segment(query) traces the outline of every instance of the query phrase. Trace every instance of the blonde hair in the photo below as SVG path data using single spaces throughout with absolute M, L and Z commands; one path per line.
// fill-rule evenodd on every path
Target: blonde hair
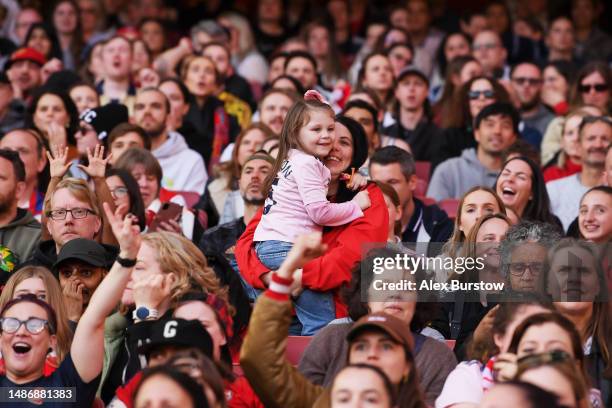
M 213 294 L 225 301 L 230 309 L 230 313 L 234 315 L 234 309 L 229 305 L 227 288 L 222 286 L 213 269 L 208 266 L 206 258 L 198 247 L 186 238 L 175 233 L 165 232 L 154 232 L 143 235 L 142 242 L 147 244 L 156 252 L 160 270 L 165 274 L 174 273 L 177 278 L 172 287 L 170 296 L 172 307 L 176 306 L 182 296 L 195 290 Z
M 94 213 L 98 217 L 100 217 L 100 211 L 95 194 L 89 187 L 85 181 L 81 179 L 71 178 L 65 178 L 58 183 L 53 190 L 48 193 L 45 199 L 43 209 L 45 214 L 48 215 L 52 208 L 52 201 L 56 192 L 62 189 L 67 189 L 77 200 L 88 203 Z
M 57 326 L 56 331 L 57 345 L 54 351 L 56 352 L 58 363 L 61 363 L 69 352 L 72 340 L 73 333 L 68 324 L 68 315 L 65 304 L 62 291 L 58 281 L 47 268 L 39 266 L 26 266 L 13 273 L 4 287 L 0 296 L 0 310 L 14 297 L 15 289 L 19 284 L 27 279 L 34 278 L 38 278 L 42 280 L 46 290 L 46 302 L 52 307 L 56 314 Z

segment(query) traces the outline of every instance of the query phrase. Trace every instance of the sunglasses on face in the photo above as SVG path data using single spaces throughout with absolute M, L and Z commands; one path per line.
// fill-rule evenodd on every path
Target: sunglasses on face
M 494 92 L 491 90 L 486 90 L 484 91 L 469 91 L 468 94 L 468 98 L 471 100 L 476 100 L 480 98 L 482 96 L 486 99 L 490 99 L 494 98 Z
M 608 90 L 608 85 L 604 84 L 587 84 L 585 85 L 579 85 L 578 90 L 582 93 L 590 93 L 593 89 L 598 93 L 604 92 Z
M 49 326 L 49 321 L 37 318 L 30 318 L 24 321 L 11 317 L 0 318 L 0 325 L 2 332 L 10 333 L 11 334 L 17 332 L 21 326 L 21 325 L 25 325 L 27 331 L 32 334 L 39 334 L 44 330 L 45 326 Z

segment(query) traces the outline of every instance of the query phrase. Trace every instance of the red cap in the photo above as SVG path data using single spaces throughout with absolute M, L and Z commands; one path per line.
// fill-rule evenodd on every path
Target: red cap
M 7 63 L 7 68 L 14 63 L 20 61 L 28 60 L 33 62 L 41 66 L 43 66 L 46 62 L 45 56 L 36 50 L 32 48 L 28 47 L 24 47 L 14 51 Z

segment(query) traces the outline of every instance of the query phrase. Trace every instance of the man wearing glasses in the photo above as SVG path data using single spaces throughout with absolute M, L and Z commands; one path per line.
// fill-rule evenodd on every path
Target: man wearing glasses
M 10 300 L 0 311 L 0 351 L 5 362 L 6 374 L 0 377 L 0 406 L 23 407 L 44 404 L 45 407 L 91 407 L 94 400 L 102 369 L 104 357 L 104 323 L 106 318 L 119 303 L 121 295 L 130 279 L 140 245 L 140 231 L 129 216 L 124 221 L 118 211 L 111 213 L 109 205 L 105 204 L 106 215 L 120 244 L 120 256 L 93 295 L 76 328 L 69 352 L 58 368 L 49 376 L 42 375 L 47 352 L 56 345 L 57 315 L 50 305 L 32 295 L 26 295 Z
M 533 63 L 529 62 L 524 62 L 514 66 L 511 73 L 511 83 L 520 103 L 520 110 L 521 118 L 526 125 L 537 130 L 540 134 L 540 139 L 545 132 L 550 121 L 555 117 L 553 113 L 544 106 L 541 101 L 542 79 L 542 73 L 539 67 Z
M 499 79 L 509 79 L 509 68 L 506 64 L 507 56 L 507 51 L 503 46 L 500 36 L 495 32 L 491 30 L 484 30 L 477 34 L 474 39 L 472 47 L 473 51 L 473 55 L 480 63 L 482 67 L 484 75 L 493 77 Z
M 580 200 L 583 195 L 591 188 L 602 184 L 602 175 L 605 169 L 606 154 L 608 147 L 612 142 L 612 118 L 604 116 L 586 116 L 579 127 L 579 148 L 582 160 L 582 170 L 578 173 L 547 183 L 547 189 L 550 199 L 552 212 L 561 220 L 566 231 L 578 212 Z

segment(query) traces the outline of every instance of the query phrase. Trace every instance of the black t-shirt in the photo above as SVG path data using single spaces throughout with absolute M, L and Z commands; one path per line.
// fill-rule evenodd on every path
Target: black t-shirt
M 53 388 L 59 388 L 74 387 L 75 398 L 75 402 L 70 403 L 64 402 L 44 402 L 41 406 L 48 407 L 67 408 L 69 407 L 90 408 L 95 398 L 97 389 L 100 379 L 100 375 L 96 378 L 88 383 L 83 382 L 78 373 L 69 353 L 64 360 L 56 370 L 49 377 L 42 377 L 29 383 L 23 384 L 15 384 L 5 376 L 0 376 L 0 387 L 8 387 L 14 389 L 25 387 L 29 388 L 34 387 L 43 389 L 47 391 Z M 1 406 L 9 406 L 13 408 L 40 406 L 40 404 L 25 402 L 3 402 Z

